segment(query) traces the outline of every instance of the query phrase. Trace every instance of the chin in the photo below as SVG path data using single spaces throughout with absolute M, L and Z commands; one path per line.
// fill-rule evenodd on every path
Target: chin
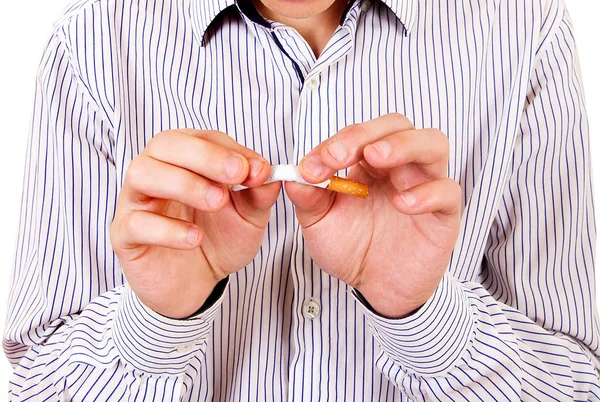
M 303 19 L 313 17 L 324 12 L 339 0 L 259 0 L 263 5 L 265 7 L 271 12 L 287 18 L 298 19 Z

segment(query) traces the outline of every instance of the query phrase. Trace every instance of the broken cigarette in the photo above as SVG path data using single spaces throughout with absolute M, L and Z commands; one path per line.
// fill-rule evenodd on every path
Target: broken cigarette
M 321 183 L 309 183 L 303 180 L 298 170 L 298 166 L 292 165 L 276 165 L 271 167 L 271 174 L 265 182 L 264 184 L 267 184 L 278 181 L 291 181 L 299 183 L 327 189 L 332 191 L 355 196 L 361 198 L 367 198 L 369 190 L 368 185 L 335 176 Z M 247 188 L 246 186 L 240 185 L 236 185 L 232 187 L 232 191 L 239 191 Z

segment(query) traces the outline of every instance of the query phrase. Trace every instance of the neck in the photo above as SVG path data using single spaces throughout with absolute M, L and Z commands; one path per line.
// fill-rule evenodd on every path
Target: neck
M 322 12 L 302 18 L 295 18 L 278 13 L 268 8 L 259 0 L 253 0 L 256 8 L 261 14 L 265 18 L 282 23 L 296 30 L 306 41 L 312 50 L 317 59 L 325 47 L 338 27 L 344 11 L 348 4 L 348 0 L 337 0 L 328 8 Z

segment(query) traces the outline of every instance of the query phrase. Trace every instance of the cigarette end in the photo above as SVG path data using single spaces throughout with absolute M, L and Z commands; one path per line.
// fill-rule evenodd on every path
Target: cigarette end
M 332 177 L 328 186 L 327 187 L 328 190 L 355 196 L 360 198 L 364 198 L 368 197 L 369 189 L 368 185 L 360 183 L 350 180 L 337 177 Z

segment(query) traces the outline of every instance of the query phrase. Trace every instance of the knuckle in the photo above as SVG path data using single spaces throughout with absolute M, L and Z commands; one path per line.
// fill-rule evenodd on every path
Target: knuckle
M 346 127 L 341 131 L 340 132 L 341 138 L 367 138 L 369 134 L 364 125 L 362 124 L 353 124 Z
M 434 139 L 435 139 L 439 141 L 445 141 L 447 142 L 448 140 L 445 134 L 439 129 L 435 128 L 430 128 L 432 129 L 429 129 Z
M 448 160 L 450 152 L 450 142 L 448 138 L 445 133 L 438 129 L 434 128 L 429 129 L 432 140 L 435 141 L 437 151 L 440 156 L 444 157 L 444 160 Z
M 206 209 L 206 202 L 207 192 L 210 186 L 206 184 L 203 178 L 187 171 L 180 170 L 174 175 L 170 184 L 176 194 L 177 199 L 184 203 L 201 210 Z
M 436 128 L 432 128 L 431 131 L 432 135 L 435 140 L 439 141 L 440 145 L 444 146 L 445 147 L 449 147 L 449 140 L 445 133 L 440 130 Z
M 168 130 L 164 131 L 162 131 L 154 135 L 152 139 L 151 138 L 151 142 L 154 141 L 159 141 L 166 136 L 169 136 L 170 131 Z
M 173 131 L 175 131 L 186 135 L 193 136 L 198 136 L 202 135 L 203 131 L 198 130 L 189 128 L 182 128 L 184 129 L 179 129 Z
M 143 180 L 144 174 L 144 158 L 139 156 L 132 160 L 127 170 L 126 176 L 124 181 L 125 181 L 124 185 L 135 188 Z
M 446 163 L 448 162 L 450 154 L 450 145 L 448 141 L 445 141 L 441 147 L 442 147 L 441 152 L 441 156 L 443 157 L 443 161 Z
M 232 146 L 236 143 L 234 139 L 230 136 L 222 132 L 214 130 L 192 130 L 188 132 L 188 135 L 200 141 L 201 143 L 200 147 L 205 147 L 209 144 L 216 145 L 220 147 L 225 147 Z
M 450 195 L 455 198 L 460 198 L 462 195 L 462 189 L 459 183 L 455 180 L 451 178 L 446 178 L 444 179 L 445 185 L 446 188 L 447 186 L 447 190 Z
M 413 134 L 409 132 L 405 131 L 403 132 L 397 133 L 392 135 L 391 137 L 395 143 L 396 147 L 394 148 L 399 151 L 410 145 L 414 140 L 415 139 Z
M 157 155 L 160 149 L 164 149 L 164 144 L 169 141 L 169 138 L 172 137 L 173 133 L 172 131 L 162 131 L 155 135 L 148 143 L 145 148 L 145 152 L 146 152 L 150 155 Z
M 126 215 L 123 218 L 121 222 L 120 227 L 122 235 L 129 239 L 133 238 L 140 224 L 140 218 L 141 218 L 140 214 L 135 211 L 131 211 Z
M 364 132 L 364 129 L 361 124 L 356 123 L 347 126 L 340 130 L 339 134 L 350 135 L 351 135 L 358 132 Z
M 454 189 L 455 187 L 459 187 L 460 189 L 460 186 L 457 181 L 452 178 L 448 177 L 444 177 L 446 178 L 441 179 L 444 186 L 451 188 L 449 189 Z
M 120 243 L 119 240 L 119 232 L 118 227 L 119 223 L 117 220 L 113 220 L 113 221 L 110 226 L 109 235 L 110 241 L 113 248 L 113 249 L 117 249 L 118 248 Z
M 226 139 L 230 138 L 232 138 L 227 135 L 218 131 L 212 130 L 204 130 L 200 131 L 196 131 L 194 134 L 195 137 L 209 141 L 214 141 L 220 137 L 222 137 Z
M 391 113 L 388 115 L 389 117 L 395 125 L 402 126 L 402 127 L 407 126 L 411 126 L 412 124 L 408 118 L 400 113 L 394 112 L 395 113 Z
M 183 173 L 176 176 L 174 185 L 183 194 L 188 194 L 193 195 L 194 199 L 200 200 L 204 198 L 204 194 L 203 187 L 200 181 L 194 177 L 191 177 L 191 174 L 187 174 Z

